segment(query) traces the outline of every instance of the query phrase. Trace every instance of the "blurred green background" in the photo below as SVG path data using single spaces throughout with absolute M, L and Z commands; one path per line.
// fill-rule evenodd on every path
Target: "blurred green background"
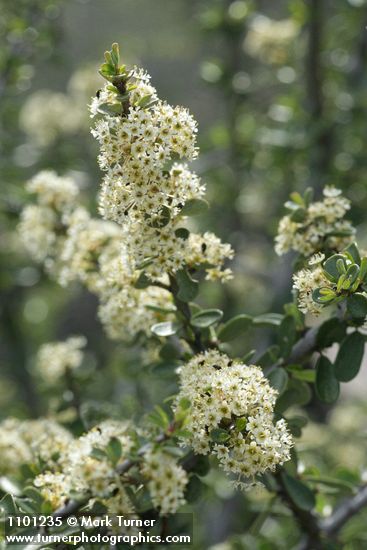
M 198 121 L 201 154 L 194 167 L 206 182 L 211 209 L 200 225 L 215 232 L 235 247 L 234 281 L 225 286 L 206 284 L 202 302 L 225 310 L 227 317 L 238 312 L 257 313 L 280 311 L 283 303 L 291 299 L 292 258 L 277 258 L 273 250 L 273 240 L 288 192 L 312 186 L 318 195 L 325 182 L 340 187 L 353 202 L 351 215 L 358 228 L 360 243 L 367 246 L 365 212 L 367 205 L 366 111 L 367 101 L 367 3 L 363 0 L 128 0 L 1 0 L 0 31 L 3 42 L 0 57 L 0 94 L 2 207 L 1 212 L 1 295 L 0 415 L 27 417 L 48 413 L 51 398 L 33 374 L 33 357 L 41 343 L 80 333 L 88 337 L 88 364 L 94 375 L 87 381 L 80 381 L 80 389 L 91 410 L 102 408 L 104 414 L 135 416 L 171 394 L 175 388 L 174 375 L 147 367 L 138 350 L 107 341 L 96 318 L 96 298 L 77 286 L 64 289 L 48 279 L 23 251 L 15 230 L 20 210 L 27 200 L 23 184 L 40 169 L 49 168 L 75 177 L 91 210 L 96 213 L 96 195 L 101 177 L 96 161 L 97 147 L 89 131 L 90 122 L 87 105 L 102 82 L 96 70 L 104 52 L 115 41 L 119 42 L 124 61 L 146 67 L 160 96 L 170 103 L 187 106 Z M 209 494 L 222 496 L 223 502 L 214 499 L 208 511 L 208 522 L 225 508 L 222 525 L 212 528 L 209 540 L 212 544 L 243 528 L 243 517 L 232 517 L 231 510 L 244 508 L 243 496 L 234 497 L 220 476 L 209 481 Z M 264 334 L 261 341 L 241 341 L 241 354 L 254 347 L 265 350 L 272 336 Z M 233 543 L 236 548 L 274 548 L 259 538 Z M 359 379 L 349 392 L 354 401 L 365 387 Z M 331 457 L 318 450 L 318 460 L 328 469 Z M 67 408 L 68 393 L 59 387 L 51 399 L 62 397 Z M 304 448 L 317 447 L 317 434 Z M 336 430 L 339 423 L 331 423 L 327 430 Z M 279 532 L 271 526 L 273 542 Z M 350 411 L 346 394 L 343 407 Z M 350 467 L 362 468 L 362 460 Z

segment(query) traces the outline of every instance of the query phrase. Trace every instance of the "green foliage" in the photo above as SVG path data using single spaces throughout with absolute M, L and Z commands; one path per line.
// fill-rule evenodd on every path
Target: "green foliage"
M 272 387 L 278 391 L 279 395 L 280 395 L 284 392 L 288 382 L 288 375 L 286 370 L 280 367 L 279 367 L 274 370 L 270 372 L 267 376 Z
M 315 288 L 312 295 L 314 301 L 319 304 L 324 306 L 343 301 L 345 298 L 347 310 L 352 320 L 358 322 L 366 317 L 367 313 L 367 299 L 364 293 L 365 287 L 365 280 L 367 272 L 367 258 L 362 259 L 356 243 L 351 243 L 342 253 L 333 255 L 326 260 L 322 265 L 324 275 L 332 284 L 332 288 L 326 287 Z
M 209 309 L 207 310 L 201 310 L 194 314 L 191 318 L 191 325 L 198 328 L 207 328 L 219 322 L 223 315 L 223 311 L 216 309 Z
M 330 361 L 326 357 L 321 355 L 316 365 L 316 376 L 315 387 L 317 395 L 321 401 L 328 403 L 332 403 L 336 401 L 339 395 L 340 391 L 339 383 L 336 377 L 334 367 Z
M 197 295 L 199 289 L 199 285 L 197 281 L 193 279 L 190 275 L 186 270 L 182 269 L 176 273 L 176 278 L 178 286 L 178 290 L 177 297 L 184 302 L 188 302 L 193 300 Z
M 176 334 L 176 333 L 180 327 L 181 326 L 177 323 L 172 322 L 168 321 L 168 322 L 157 323 L 151 327 L 152 332 L 158 336 L 163 337 L 167 337 Z
M 251 316 L 244 314 L 236 316 L 229 320 L 223 325 L 222 325 L 218 331 L 218 339 L 223 342 L 227 342 L 239 337 L 245 333 L 247 329 L 251 326 L 252 320 Z
M 314 494 L 310 488 L 305 484 L 298 479 L 287 474 L 283 472 L 281 475 L 282 480 L 285 490 L 289 496 L 296 506 L 302 510 L 311 511 L 314 507 L 316 502 Z
M 365 339 L 360 332 L 356 331 L 347 336 L 342 342 L 334 364 L 336 378 L 342 382 L 347 382 L 353 379 L 358 374 L 364 354 Z

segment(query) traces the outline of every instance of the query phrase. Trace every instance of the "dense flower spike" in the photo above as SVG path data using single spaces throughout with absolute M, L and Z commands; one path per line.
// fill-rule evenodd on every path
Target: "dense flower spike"
M 225 279 L 229 277 L 229 271 L 222 272 L 223 262 L 234 254 L 228 245 L 223 245 L 213 236 L 202 236 L 203 243 L 208 240 L 208 250 L 215 248 L 213 252 L 206 253 L 206 246 L 197 246 L 200 237 L 188 239 L 188 231 L 182 233 L 182 226 L 185 221 L 185 206 L 191 201 L 202 200 L 205 190 L 197 175 L 189 170 L 186 163 L 178 163 L 175 159 L 193 160 L 197 155 L 196 140 L 197 124 L 187 110 L 181 107 L 173 107 L 158 99 L 156 91 L 151 85 L 149 75 L 135 68 L 129 72 L 116 64 L 102 68 L 101 74 L 114 85 L 107 84 L 91 104 L 91 117 L 99 117 L 92 132 L 100 144 L 99 164 L 105 174 L 100 197 L 100 210 L 103 217 L 121 225 L 124 242 L 135 269 L 144 263 L 146 274 L 153 280 L 159 279 L 163 273 L 174 273 L 193 260 L 196 266 L 209 264 L 208 279 Z
M 195 357 L 180 369 L 180 392 L 176 400 L 175 409 L 188 408 L 185 429 L 191 434 L 182 441 L 192 446 L 195 452 L 201 454 L 212 453 L 216 455 L 222 468 L 227 472 L 238 475 L 238 484 L 243 487 L 256 481 L 256 476 L 269 469 L 274 470 L 275 466 L 289 460 L 292 441 L 284 420 L 280 420 L 274 423 L 273 416 L 277 392 L 271 387 L 258 366 L 248 366 L 235 361 L 215 350 L 210 350 Z
M 350 221 L 343 219 L 350 207 L 350 201 L 341 195 L 341 191 L 331 186 L 324 189 L 323 193 L 324 197 L 322 201 L 312 203 L 308 191 L 303 198 L 297 192 L 291 195 L 292 201 L 286 202 L 286 207 L 290 209 L 292 213 L 282 218 L 279 225 L 275 249 L 278 255 L 282 255 L 291 250 L 295 251 L 303 256 L 308 257 L 317 252 L 328 251 L 340 251 L 354 239 L 355 230 Z
M 140 332 L 150 334 L 150 326 L 164 319 L 155 308 L 166 307 L 173 302 L 170 293 L 161 288 L 151 287 L 144 289 L 134 288 L 139 273 L 132 269 L 131 262 L 118 225 L 108 221 L 91 217 L 87 210 L 74 203 L 78 196 L 78 188 L 70 178 L 60 177 L 50 171 L 43 171 L 33 178 L 26 187 L 37 196 L 37 204 L 26 206 L 22 213 L 22 218 L 19 229 L 24 244 L 36 260 L 44 262 L 45 266 L 64 287 L 74 281 L 80 281 L 92 292 L 100 297 L 99 316 L 110 337 L 114 339 L 131 340 Z

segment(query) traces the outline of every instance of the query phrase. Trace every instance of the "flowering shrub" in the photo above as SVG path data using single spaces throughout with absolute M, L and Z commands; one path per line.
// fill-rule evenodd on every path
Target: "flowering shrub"
M 118 46 L 114 43 L 99 71 L 108 82 L 92 101 L 90 109 L 94 124 L 92 133 L 100 145 L 99 164 L 104 174 L 99 200 L 100 218 L 93 218 L 83 205 L 76 182 L 43 170 L 26 185 L 37 201 L 23 209 L 19 230 L 27 250 L 63 286 L 79 281 L 99 298 L 99 316 L 109 338 L 138 343 L 142 350 L 168 356 L 176 367 L 178 390 L 170 406 L 157 406 L 146 421 L 106 420 L 87 425 L 75 436 L 62 425 L 49 418 L 32 421 L 6 420 L 0 427 L 0 453 L 6 459 L 4 473 L 9 473 L 22 489 L 12 504 L 17 509 L 70 514 L 79 509 L 91 512 L 96 503 L 109 513 L 170 515 L 186 506 L 192 485 L 218 463 L 238 490 L 262 487 L 286 504 L 316 548 L 321 548 L 330 533 L 315 512 L 316 490 L 297 470 L 296 440 L 307 420 L 293 413 L 292 406 L 301 407 L 311 400 L 311 386 L 320 402 L 331 403 L 338 399 L 340 383 L 355 377 L 363 359 L 364 337 L 360 329 L 367 315 L 366 262 L 354 242 L 355 230 L 345 216 L 351 204 L 334 187 L 325 187 L 323 200 L 311 203 L 311 193 L 293 194 L 286 206 L 291 213 L 281 220 L 275 248 L 279 255 L 291 250 L 298 252 L 297 272 L 294 276 L 295 302 L 284 305 L 284 312 L 265 314 L 254 318 L 244 313 L 224 321 L 222 310 L 206 309 L 195 303 L 202 279 L 224 283 L 233 276 L 226 262 L 234 256 L 232 248 L 210 232 L 196 233 L 194 218 L 207 208 L 204 185 L 187 164 L 197 157 L 197 123 L 186 109 L 161 102 L 145 71 L 121 65 Z M 73 395 L 73 382 L 82 372 L 84 339 L 76 336 L 66 341 L 46 344 L 40 349 L 37 360 L 38 373 L 48 385 L 60 386 L 64 380 Z M 265 327 L 273 329 L 275 344 L 262 351 L 249 351 L 243 359 L 236 358 L 230 343 L 250 330 L 261 330 Z M 306 313 L 318 314 L 328 310 L 331 316 L 310 329 Z M 341 344 L 335 362 L 331 363 L 326 350 L 333 343 Z M 82 422 L 81 402 L 73 402 Z M 9 504 L 9 497 L 5 497 L 3 508 Z

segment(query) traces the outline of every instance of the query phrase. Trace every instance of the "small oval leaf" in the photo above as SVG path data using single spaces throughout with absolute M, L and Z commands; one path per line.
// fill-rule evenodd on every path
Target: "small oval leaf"
M 218 332 L 218 337 L 222 342 L 226 342 L 230 341 L 243 334 L 249 327 L 252 323 L 252 318 L 246 314 L 242 314 L 232 318 L 228 321 L 222 326 Z
M 209 309 L 205 310 L 202 310 L 192 316 L 191 321 L 191 325 L 198 328 L 205 328 L 209 327 L 218 322 L 219 322 L 223 315 L 222 311 L 218 309 Z
M 267 377 L 272 387 L 277 390 L 279 395 L 283 393 L 287 385 L 288 381 L 288 375 L 285 369 L 280 367 L 279 367 L 271 371 L 267 376 Z
M 359 319 L 366 317 L 367 313 L 367 299 L 365 295 L 361 293 L 355 293 L 347 298 L 347 310 L 351 317 Z
M 177 323 L 171 322 L 164 322 L 155 324 L 151 327 L 151 331 L 158 336 L 163 337 L 171 336 L 172 335 L 176 333 L 180 327 L 181 326 Z
M 319 399 L 324 402 L 329 404 L 335 402 L 339 396 L 340 390 L 340 386 L 339 382 L 335 376 L 334 367 L 327 357 L 321 355 L 316 365 L 316 374 L 315 387 L 316 393 Z
M 208 202 L 202 199 L 189 199 L 185 204 L 181 210 L 179 215 L 186 216 L 191 216 L 200 215 L 204 213 L 208 210 Z
M 282 479 L 284 488 L 287 493 L 291 499 L 297 507 L 303 510 L 309 511 L 313 509 L 315 505 L 315 498 L 314 494 L 310 488 L 305 484 L 296 478 L 289 475 L 284 472 L 283 471 L 281 475 Z
M 340 346 L 334 365 L 336 378 L 342 382 L 347 382 L 353 379 L 359 372 L 364 353 L 365 339 L 362 334 L 357 331 L 355 331 L 344 339 Z

